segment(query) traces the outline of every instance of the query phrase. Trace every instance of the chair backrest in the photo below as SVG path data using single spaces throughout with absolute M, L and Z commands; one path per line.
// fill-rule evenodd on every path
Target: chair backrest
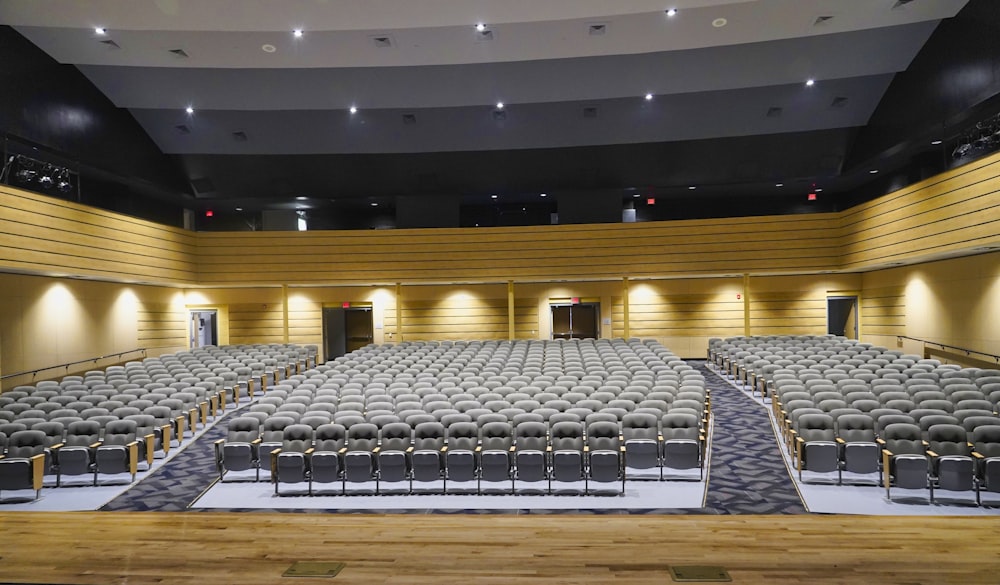
M 980 454 L 987 458 L 1000 457 L 1000 425 L 983 425 L 975 428 L 972 432 L 972 440 L 975 452 Z
M 108 423 L 105 427 L 102 441 L 103 445 L 126 445 L 136 440 L 136 435 L 137 425 L 135 421 L 129 420 L 116 420 Z
M 953 424 L 938 424 L 929 427 L 927 439 L 928 444 L 927 449 L 941 456 L 950 455 L 962 455 L 967 456 L 971 455 L 972 449 L 968 443 L 968 438 L 966 430 L 962 426 Z
M 656 440 L 658 435 L 658 426 L 659 418 L 654 415 L 646 413 L 631 413 L 622 418 L 621 422 L 622 436 L 625 441 L 641 439 Z M 590 425 L 596 424 L 596 421 Z
M 34 430 L 19 430 L 8 436 L 6 457 L 9 459 L 20 458 L 29 458 L 44 453 L 46 436 L 42 431 Z
M 313 444 L 314 432 L 311 426 L 304 424 L 292 424 L 285 427 L 283 431 L 281 448 L 282 452 L 302 453 L 311 448 Z
M 839 417 L 835 421 L 838 437 L 847 443 L 858 442 L 866 442 L 870 443 L 875 441 L 875 428 L 874 421 L 869 416 L 861 414 L 862 415 L 847 415 Z
M 346 445 L 347 430 L 343 425 L 336 423 L 328 423 L 320 426 L 316 428 L 314 436 L 314 447 L 317 451 L 336 452 L 345 447 Z
M 498 422 L 486 422 L 480 429 L 481 447 L 483 451 L 492 450 L 500 450 L 507 451 L 513 444 L 513 428 L 509 422 Z
M 807 414 L 798 418 L 796 425 L 796 431 L 799 437 L 806 442 L 823 441 L 835 441 L 834 419 L 828 414 Z
M 599 421 L 592 424 L 587 427 L 587 444 L 591 452 L 607 450 L 618 451 L 621 443 L 619 427 L 617 424 L 606 421 Z
M 394 422 L 381 427 L 380 431 L 380 446 L 382 451 L 405 451 L 412 445 L 413 439 L 413 430 L 406 422 Z
M 416 425 L 414 429 L 414 437 L 413 442 L 414 450 L 431 450 L 438 451 L 445 446 L 445 428 L 440 422 L 422 422 Z
M 690 414 L 669 412 L 660 419 L 661 433 L 665 441 L 672 440 L 696 440 L 699 436 L 699 428 L 700 422 L 695 414 Z
M 529 421 L 517 424 L 514 429 L 515 435 L 515 444 L 518 450 L 531 450 L 544 451 L 547 446 L 547 425 L 543 422 L 535 422 Z
M 479 440 L 479 428 L 477 424 L 472 422 L 457 422 L 447 426 L 447 443 L 449 451 L 456 450 L 460 450 L 471 451 L 475 449 Z
M 906 454 L 924 454 L 925 450 L 922 439 L 922 433 L 919 426 L 909 423 L 893 423 L 885 427 L 882 432 L 882 437 L 885 442 L 885 448 L 895 455 Z

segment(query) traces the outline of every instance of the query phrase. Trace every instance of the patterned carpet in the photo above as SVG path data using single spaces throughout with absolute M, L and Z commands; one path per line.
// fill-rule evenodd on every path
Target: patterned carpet
M 545 514 L 562 513 L 585 514 L 796 514 L 807 513 L 784 466 L 766 412 L 740 391 L 705 367 L 704 361 L 691 360 L 691 364 L 702 372 L 711 391 L 714 421 L 706 508 L 689 509 L 595 510 L 545 510 L 541 509 L 495 510 L 478 509 L 458 510 L 410 509 L 346 510 L 342 513 L 464 513 Z M 166 464 L 139 483 L 100 509 L 111 511 L 166 511 L 197 510 L 188 507 L 218 479 L 214 463 L 214 441 L 225 437 L 226 419 L 235 416 L 232 409 L 211 428 Z M 342 512 L 338 510 L 253 509 L 234 507 L 228 511 L 303 512 Z
M 713 436 L 707 507 L 721 514 L 798 514 L 807 513 L 785 466 L 766 410 L 706 367 L 704 361 L 689 360 L 690 364 L 702 372 L 710 389 L 715 428 Z

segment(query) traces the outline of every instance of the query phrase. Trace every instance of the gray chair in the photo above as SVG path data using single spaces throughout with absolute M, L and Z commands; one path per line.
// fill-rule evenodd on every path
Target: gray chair
M 345 492 L 347 483 L 365 483 L 377 480 L 376 474 L 377 468 L 377 463 L 376 459 L 379 435 L 379 428 L 373 423 L 358 423 L 347 428 L 347 450 L 344 455 L 344 470 Z
M 479 425 L 472 422 L 457 422 L 447 426 L 447 436 L 445 458 L 445 492 L 448 492 L 448 482 L 469 482 L 476 481 L 478 474 Z
M 310 492 L 316 494 L 316 484 L 341 483 L 341 494 L 343 490 L 343 457 L 346 452 L 346 428 L 342 425 L 335 423 L 329 423 L 316 428 L 314 436 L 314 450 L 309 458 L 310 474 Z
M 907 489 L 926 489 L 928 485 L 928 460 L 920 427 L 909 423 L 892 423 L 883 429 L 880 440 L 883 446 L 883 480 L 887 498 L 891 499 L 891 486 Z
M 972 492 L 975 488 L 975 461 L 972 456 L 973 447 L 968 441 L 967 434 L 963 426 L 950 424 L 940 424 L 928 428 L 927 453 L 930 458 L 930 473 L 929 484 L 931 502 L 935 500 L 935 491 Z
M 659 418 L 651 414 L 642 414 L 632 413 L 625 416 L 622 421 L 621 427 L 624 444 L 624 463 L 626 468 L 643 470 L 650 469 L 659 469 L 659 480 L 663 479 L 660 455 L 661 451 L 658 423 Z
M 0 502 L 15 501 L 2 499 L 2 491 L 34 489 L 34 500 L 39 497 L 43 484 L 45 460 L 45 436 L 42 431 L 28 430 L 21 430 L 13 433 L 7 439 L 6 455 L 0 459 Z
M 259 447 L 261 442 L 260 429 L 260 422 L 255 417 L 239 417 L 229 422 L 226 438 L 214 442 L 216 465 L 220 480 L 225 482 L 225 474 L 230 471 L 240 472 L 252 469 L 255 471 L 254 481 L 259 481 Z
M 615 494 L 624 495 L 626 482 L 625 455 L 625 447 L 622 442 L 619 428 L 617 424 L 605 421 L 599 421 L 588 426 L 586 436 L 588 492 L 594 483 L 608 484 L 621 482 L 621 490 L 615 490 Z
M 94 450 L 100 445 L 101 426 L 95 421 L 87 421 L 81 420 L 70 424 L 67 428 L 63 444 L 57 448 L 53 449 L 53 462 L 57 477 L 57 487 L 62 484 L 63 476 L 74 476 L 91 475 L 93 471 Z
M 130 474 L 130 479 L 127 483 L 135 482 L 139 457 L 138 444 L 136 437 L 136 421 L 126 420 L 111 421 L 105 426 L 101 444 L 96 448 L 94 456 L 94 486 L 99 485 L 100 474 L 115 475 L 126 473 Z
M 393 422 L 381 427 L 379 431 L 379 445 L 377 455 L 376 491 L 380 493 L 385 483 L 399 483 L 408 481 L 410 469 L 409 459 L 413 438 L 413 430 L 409 425 L 403 422 Z
M 868 415 L 851 415 L 840 416 L 835 421 L 837 443 L 840 445 L 840 457 L 842 464 L 842 470 L 852 474 L 875 474 L 879 471 L 880 449 L 876 441 L 874 422 Z M 841 483 L 845 482 L 841 476 Z M 876 477 L 875 482 L 879 481 Z
M 549 491 L 552 492 L 552 482 L 573 483 L 584 481 L 583 493 L 587 492 L 587 477 L 584 458 L 586 444 L 583 424 L 576 422 L 561 422 L 552 426 L 550 433 L 551 471 L 549 475 Z
M 483 424 L 480 430 L 479 479 L 478 492 L 482 494 L 482 482 L 501 483 L 505 484 L 511 480 L 512 474 L 512 459 L 511 454 L 514 442 L 513 433 L 513 428 L 508 421 L 497 421 Z
M 977 501 L 981 503 L 981 493 L 986 492 L 992 494 L 1000 493 L 1000 426 L 984 425 L 975 428 L 972 432 L 973 451 L 972 455 L 977 462 Z
M 700 421 L 697 415 L 693 414 L 669 412 L 661 418 L 662 452 L 661 459 L 665 479 L 692 479 L 694 478 L 676 474 L 666 475 L 667 470 L 685 470 L 698 468 L 699 472 L 697 480 L 701 480 L 703 476 L 703 461 L 704 439 L 701 433 Z
M 838 473 L 836 483 L 839 483 L 840 459 L 833 418 L 826 414 L 806 414 L 797 420 L 795 430 L 796 459 L 799 479 L 804 482 L 803 471 L 818 473 Z
M 444 473 L 444 457 L 446 442 L 446 434 L 445 427 L 437 421 L 428 421 L 417 424 L 413 431 L 413 445 L 410 459 L 411 467 L 411 485 L 410 492 L 414 491 L 413 486 L 414 482 L 427 483 L 443 481 Z M 442 484 L 442 491 L 446 487 Z
M 282 483 L 291 484 L 308 483 L 307 493 L 311 494 L 310 470 L 309 461 L 313 451 L 314 430 L 311 426 L 303 424 L 291 424 L 283 429 L 281 446 L 269 452 L 271 472 L 271 479 L 274 484 L 275 495 L 286 495 L 279 490 Z
M 518 424 L 514 429 L 514 471 L 512 475 L 512 489 L 517 492 L 517 481 L 536 483 L 546 481 L 548 477 L 548 429 L 546 423 L 529 421 Z

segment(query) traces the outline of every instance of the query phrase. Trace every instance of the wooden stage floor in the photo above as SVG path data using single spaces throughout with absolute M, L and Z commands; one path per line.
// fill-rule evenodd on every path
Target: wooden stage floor
M 807 583 L 812 584 L 1000 584 L 1000 520 L 977 517 L 763 516 L 554 515 L 366 515 L 309 513 L 22 512 L 0 513 L 0 583 L 91 584 L 219 584 L 250 585 L 342 583 L 367 584 L 593 584 L 626 583 L 632 585 L 672 583 L 669 565 L 722 565 L 737 584 Z M 347 564 L 335 578 L 281 577 L 295 561 L 337 561 Z

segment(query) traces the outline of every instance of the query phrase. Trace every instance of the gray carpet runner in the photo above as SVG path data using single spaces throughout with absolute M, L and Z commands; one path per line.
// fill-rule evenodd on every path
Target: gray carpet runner
M 711 392 L 712 409 L 714 420 L 710 472 L 706 507 L 722 514 L 796 514 L 807 513 L 784 464 L 767 412 L 749 397 L 706 367 L 705 361 L 688 360 L 691 365 L 701 371 Z

